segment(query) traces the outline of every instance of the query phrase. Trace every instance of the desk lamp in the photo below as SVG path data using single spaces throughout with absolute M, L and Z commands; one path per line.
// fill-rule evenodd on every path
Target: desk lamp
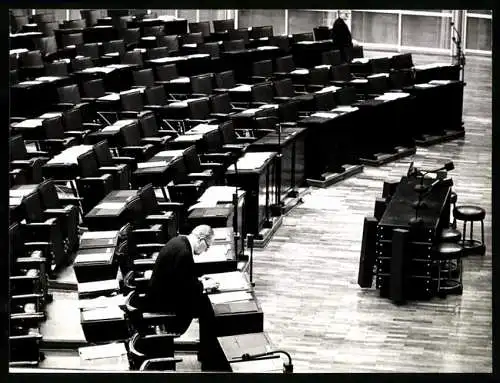
M 288 358 L 288 362 L 283 364 L 283 372 L 287 374 L 293 373 L 293 368 L 292 359 L 289 353 L 285 351 L 279 350 L 273 350 L 275 351 L 264 352 L 266 353 L 250 354 L 246 353 L 241 355 L 241 357 L 232 358 L 235 361 L 247 361 L 265 359 L 270 359 L 267 357 L 271 357 L 279 354 L 284 354 Z

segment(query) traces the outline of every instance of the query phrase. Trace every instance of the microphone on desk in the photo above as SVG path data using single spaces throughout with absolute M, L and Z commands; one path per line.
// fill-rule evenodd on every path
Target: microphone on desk
M 293 373 L 293 367 L 291 355 L 287 352 L 282 350 L 275 350 L 269 352 L 254 354 L 250 354 L 246 353 L 241 355 L 243 356 L 237 359 L 241 359 L 241 361 L 246 361 L 257 360 L 264 357 L 269 356 L 283 354 L 288 358 L 288 362 L 287 363 L 283 363 L 283 372 L 288 374 Z

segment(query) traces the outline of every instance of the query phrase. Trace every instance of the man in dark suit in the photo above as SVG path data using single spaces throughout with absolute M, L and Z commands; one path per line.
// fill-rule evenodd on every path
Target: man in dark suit
M 203 284 L 198 278 L 195 271 L 194 257 L 200 255 L 210 247 L 213 239 L 213 231 L 211 227 L 206 225 L 199 225 L 188 236 L 180 235 L 170 240 L 159 253 L 154 266 L 146 298 L 148 309 L 155 312 L 168 312 L 177 314 L 174 323 L 175 331 L 182 334 L 186 331 L 194 317 L 198 315 L 201 296 L 205 289 L 216 288 L 215 283 L 205 280 Z

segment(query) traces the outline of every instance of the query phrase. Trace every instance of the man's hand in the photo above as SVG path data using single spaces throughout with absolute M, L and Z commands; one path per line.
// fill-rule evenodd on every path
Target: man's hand
M 216 291 L 219 287 L 220 283 L 207 276 L 203 276 L 198 279 L 202 282 L 204 290 L 208 292 L 212 292 Z

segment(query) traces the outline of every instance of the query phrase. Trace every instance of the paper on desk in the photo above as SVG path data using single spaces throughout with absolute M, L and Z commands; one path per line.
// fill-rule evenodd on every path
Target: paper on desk
M 370 59 L 368 58 L 357 58 L 352 60 L 352 63 L 364 63 L 362 64 L 368 63 Z
M 204 134 L 212 131 L 218 129 L 218 125 L 202 124 L 198 124 L 193 128 L 186 132 L 186 134 L 190 135 L 193 134 Z
M 80 283 L 78 285 L 78 290 L 81 291 L 89 292 L 102 291 L 107 291 L 118 290 L 119 288 L 119 284 L 117 279 L 110 279 L 112 280 L 100 281 Z
M 248 282 L 245 277 L 242 273 L 238 271 L 233 272 L 206 274 L 207 278 L 208 277 L 219 283 L 219 289 L 218 287 L 219 292 L 227 291 L 242 290 L 248 290 L 249 286 Z
M 19 85 L 38 85 L 42 83 L 41 81 L 31 80 L 32 81 L 28 81 L 20 82 Z
M 328 118 L 330 118 L 329 119 L 338 117 L 338 115 L 337 113 L 323 112 L 319 112 L 311 114 L 311 117 Z
M 111 260 L 114 253 L 114 248 L 108 248 L 105 252 L 85 253 L 77 253 L 77 255 L 75 259 L 75 263 L 90 263 L 94 262 L 99 263 L 104 262 L 108 262 Z
M 319 90 L 314 93 L 322 93 L 335 92 L 340 89 L 341 89 L 340 87 L 332 86 L 327 86 L 329 87 L 325 87 L 320 90 Z
M 81 237 L 81 240 L 90 239 L 101 239 L 114 238 L 118 235 L 119 231 L 114 230 L 112 231 L 88 231 L 83 233 Z
M 122 202 L 104 202 L 96 206 L 97 209 L 109 210 L 113 210 L 122 208 L 124 205 L 124 203 Z
M 122 119 L 117 121 L 111 126 L 119 127 L 123 127 L 136 122 L 136 120 L 130 119 Z
M 111 343 L 109 344 L 95 346 L 85 347 L 79 348 L 79 354 L 81 358 L 85 360 L 106 358 L 115 357 L 119 357 L 127 354 L 126 348 L 123 343 Z
M 237 86 L 233 88 L 230 89 L 230 91 L 237 92 L 250 92 L 252 88 L 252 86 L 251 85 L 243 84 L 244 85 Z
M 17 54 L 17 55 L 28 52 L 29 50 L 25 48 L 20 48 L 18 49 L 13 49 L 9 51 L 9 54 Z
M 442 85 L 446 85 L 452 83 L 452 81 L 450 80 L 433 80 L 429 82 L 432 84 Z
M 238 291 L 236 292 L 231 292 L 216 294 L 211 294 L 210 299 L 212 304 L 221 304 L 235 302 L 252 300 L 253 299 L 252 295 L 248 292 L 244 291 Z
M 62 112 L 50 112 L 49 113 L 45 113 L 42 115 L 38 117 L 41 119 L 46 119 L 56 117 L 62 116 Z
M 255 169 L 259 167 L 272 156 L 276 153 L 272 152 L 255 152 L 253 153 L 247 153 L 242 157 L 238 160 L 237 164 L 238 170 Z M 234 171 L 234 165 L 228 166 L 228 170 Z
M 128 68 L 132 65 L 126 64 L 112 64 L 107 66 L 109 68 L 121 69 Z
M 307 75 L 309 72 L 309 70 L 304 68 L 298 68 L 300 69 L 296 69 L 289 73 L 293 74 L 302 75 Z
M 214 262 L 219 262 L 226 261 L 230 253 L 231 247 L 230 245 L 224 245 L 218 244 L 220 245 L 215 245 L 211 246 L 208 250 L 199 256 L 196 257 L 195 260 L 197 263 Z
M 330 110 L 333 112 L 342 112 L 346 113 L 353 112 L 359 110 L 359 108 L 346 105 L 344 106 L 338 106 L 334 109 Z
M 63 77 L 55 76 L 41 76 L 43 77 L 38 77 L 36 80 L 44 82 L 51 82 L 56 81 L 62 78 Z
M 276 357 L 278 358 L 273 358 L 254 360 L 242 362 L 237 362 L 231 363 L 231 367 L 233 372 L 238 373 L 261 373 L 270 372 L 281 373 L 283 370 L 283 363 L 280 357 Z
M 103 73 L 108 74 L 114 71 L 117 68 L 109 67 L 90 67 L 92 68 L 87 68 L 82 70 L 82 72 L 92 73 L 99 72 Z
M 171 107 L 187 107 L 188 105 L 187 99 L 182 101 L 177 101 L 169 104 L 168 106 Z
M 178 157 L 183 155 L 184 150 L 165 150 L 167 151 L 162 151 L 157 153 L 155 156 L 156 157 Z
M 190 79 L 186 77 L 180 77 L 170 80 L 170 83 L 189 83 L 190 81 Z
M 279 109 L 279 105 L 277 104 L 264 104 L 259 107 L 259 109 Z
M 80 299 L 78 304 L 80 309 L 85 310 L 92 310 L 98 308 L 102 308 L 114 306 L 119 308 L 119 306 L 125 304 L 127 297 L 120 294 L 115 296 L 109 297 L 105 297 L 103 296 L 92 299 Z
M 113 94 L 106 95 L 99 98 L 97 99 L 100 101 L 117 101 L 121 98 L 120 97 L 118 93 L 111 93 Z
M 297 42 L 297 44 L 304 45 L 309 45 L 314 44 L 314 41 L 310 41 L 306 40 L 307 41 L 301 41 Z
M 413 86 L 416 88 L 431 88 L 435 87 L 435 84 L 427 83 L 423 83 L 421 84 L 417 84 Z
M 368 83 L 368 80 L 366 79 L 354 79 L 350 81 L 350 83 L 359 84 Z
M 42 125 L 42 123 L 43 119 L 38 118 L 36 119 L 28 119 L 20 122 L 15 125 L 15 127 L 20 128 L 32 128 L 37 127 Z
M 201 58 L 210 57 L 210 55 L 209 54 L 201 53 L 196 53 L 198 54 L 193 54 L 185 56 L 188 58 Z
M 124 317 L 123 311 L 117 306 L 109 306 L 103 307 L 93 309 L 85 310 L 85 319 L 88 321 L 96 320 L 111 319 L 120 319 Z
M 141 169 L 154 168 L 167 166 L 169 162 L 167 161 L 155 161 L 151 162 L 138 163 L 136 168 Z
M 120 131 L 120 126 L 112 125 L 111 125 L 102 129 L 101 132 L 116 132 Z
M 123 95 L 137 93 L 143 93 L 145 88 L 146 87 L 136 87 L 123 91 L 120 92 L 120 95 Z
M 256 50 L 274 50 L 279 48 L 275 46 L 261 46 L 256 48 L 258 49 Z

